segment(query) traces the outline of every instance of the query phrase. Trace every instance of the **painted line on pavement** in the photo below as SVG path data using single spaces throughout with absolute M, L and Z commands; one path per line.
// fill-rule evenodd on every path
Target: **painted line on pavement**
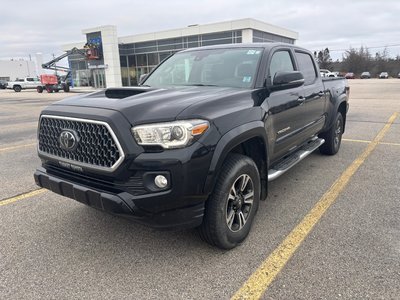
M 0 148 L 0 152 L 3 152 L 10 151 L 26 147 L 28 147 L 32 146 L 37 145 L 36 141 L 35 143 L 30 143 L 21 145 L 13 146 L 10 147 Z
M 372 141 L 365 140 L 349 139 L 343 139 L 341 140 L 349 142 L 366 143 L 371 143 Z M 396 146 L 400 146 L 400 143 L 384 142 L 380 142 L 377 144 L 384 145 L 389 145 Z
M 327 210 L 335 201 L 347 185 L 352 177 L 381 141 L 399 114 L 396 112 L 391 116 L 386 124 L 366 148 L 341 175 L 321 198 L 311 210 L 303 219 L 289 234 L 283 241 L 262 263 L 257 269 L 233 296 L 232 299 L 260 299 L 271 284 L 287 263 L 298 248 Z
M 0 200 L 0 206 L 8 205 L 9 204 L 31 197 L 44 193 L 47 189 L 42 188 L 33 191 L 22 194 L 9 198 L 2 200 Z

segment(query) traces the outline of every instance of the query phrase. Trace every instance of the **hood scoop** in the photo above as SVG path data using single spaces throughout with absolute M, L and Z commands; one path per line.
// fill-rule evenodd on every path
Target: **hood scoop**
M 105 97 L 111 99 L 121 99 L 133 96 L 154 90 L 154 89 L 149 88 L 145 87 L 136 87 L 134 88 L 109 88 L 99 92 L 96 92 L 87 96 L 88 98 L 92 98 Z

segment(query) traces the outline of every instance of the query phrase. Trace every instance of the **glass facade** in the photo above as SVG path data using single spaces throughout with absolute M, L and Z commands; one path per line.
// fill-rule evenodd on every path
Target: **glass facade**
M 188 36 L 144 42 L 125 44 L 120 44 L 119 46 L 122 82 L 123 86 L 133 86 L 137 85 L 139 79 L 142 74 L 147 74 L 156 66 L 167 57 L 176 52 L 184 49 L 205 46 L 221 44 L 242 43 L 242 30 L 237 30 L 235 31 L 230 31 Z
M 266 32 L 255 30 L 253 30 L 253 41 L 254 43 L 261 42 L 259 43 L 268 42 L 282 42 L 292 44 L 294 44 L 294 39 L 292 39 L 285 37 L 281 36 Z
M 91 71 L 88 67 L 88 62 L 85 57 L 79 54 L 73 54 L 69 56 L 69 66 L 71 70 L 71 74 L 74 86 L 81 87 L 88 86 L 92 86 Z

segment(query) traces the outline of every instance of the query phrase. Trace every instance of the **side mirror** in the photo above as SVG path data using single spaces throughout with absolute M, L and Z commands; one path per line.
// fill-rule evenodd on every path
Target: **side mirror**
M 298 71 L 292 71 L 288 72 L 277 72 L 274 77 L 273 79 L 273 83 L 271 87 L 272 92 L 273 91 L 277 90 L 281 90 L 298 87 L 302 86 L 304 83 L 304 77 L 302 73 Z
M 141 85 L 147 78 L 148 74 L 147 73 L 145 74 L 140 75 L 138 85 Z

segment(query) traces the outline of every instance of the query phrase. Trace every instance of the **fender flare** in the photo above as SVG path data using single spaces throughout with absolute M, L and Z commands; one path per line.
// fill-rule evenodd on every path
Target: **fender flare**
M 268 157 L 268 141 L 263 121 L 252 121 L 254 122 L 247 123 L 234 128 L 223 135 L 216 145 L 210 165 L 205 184 L 204 191 L 206 194 L 210 194 L 212 191 L 216 182 L 218 171 L 221 169 L 222 165 L 230 151 L 240 144 L 252 138 L 257 137 L 261 138 L 265 144 L 265 148 L 266 160 Z
M 342 105 L 342 103 L 346 103 L 346 112 L 344 116 L 343 115 L 344 120 L 346 120 L 346 116 L 348 111 L 349 105 L 346 95 L 341 95 L 336 103 L 333 107 L 333 112 L 330 116 L 326 123 L 326 130 L 327 130 L 332 126 L 336 116 L 337 111 L 338 112 L 340 105 Z M 345 124 L 344 125 L 345 127 Z

